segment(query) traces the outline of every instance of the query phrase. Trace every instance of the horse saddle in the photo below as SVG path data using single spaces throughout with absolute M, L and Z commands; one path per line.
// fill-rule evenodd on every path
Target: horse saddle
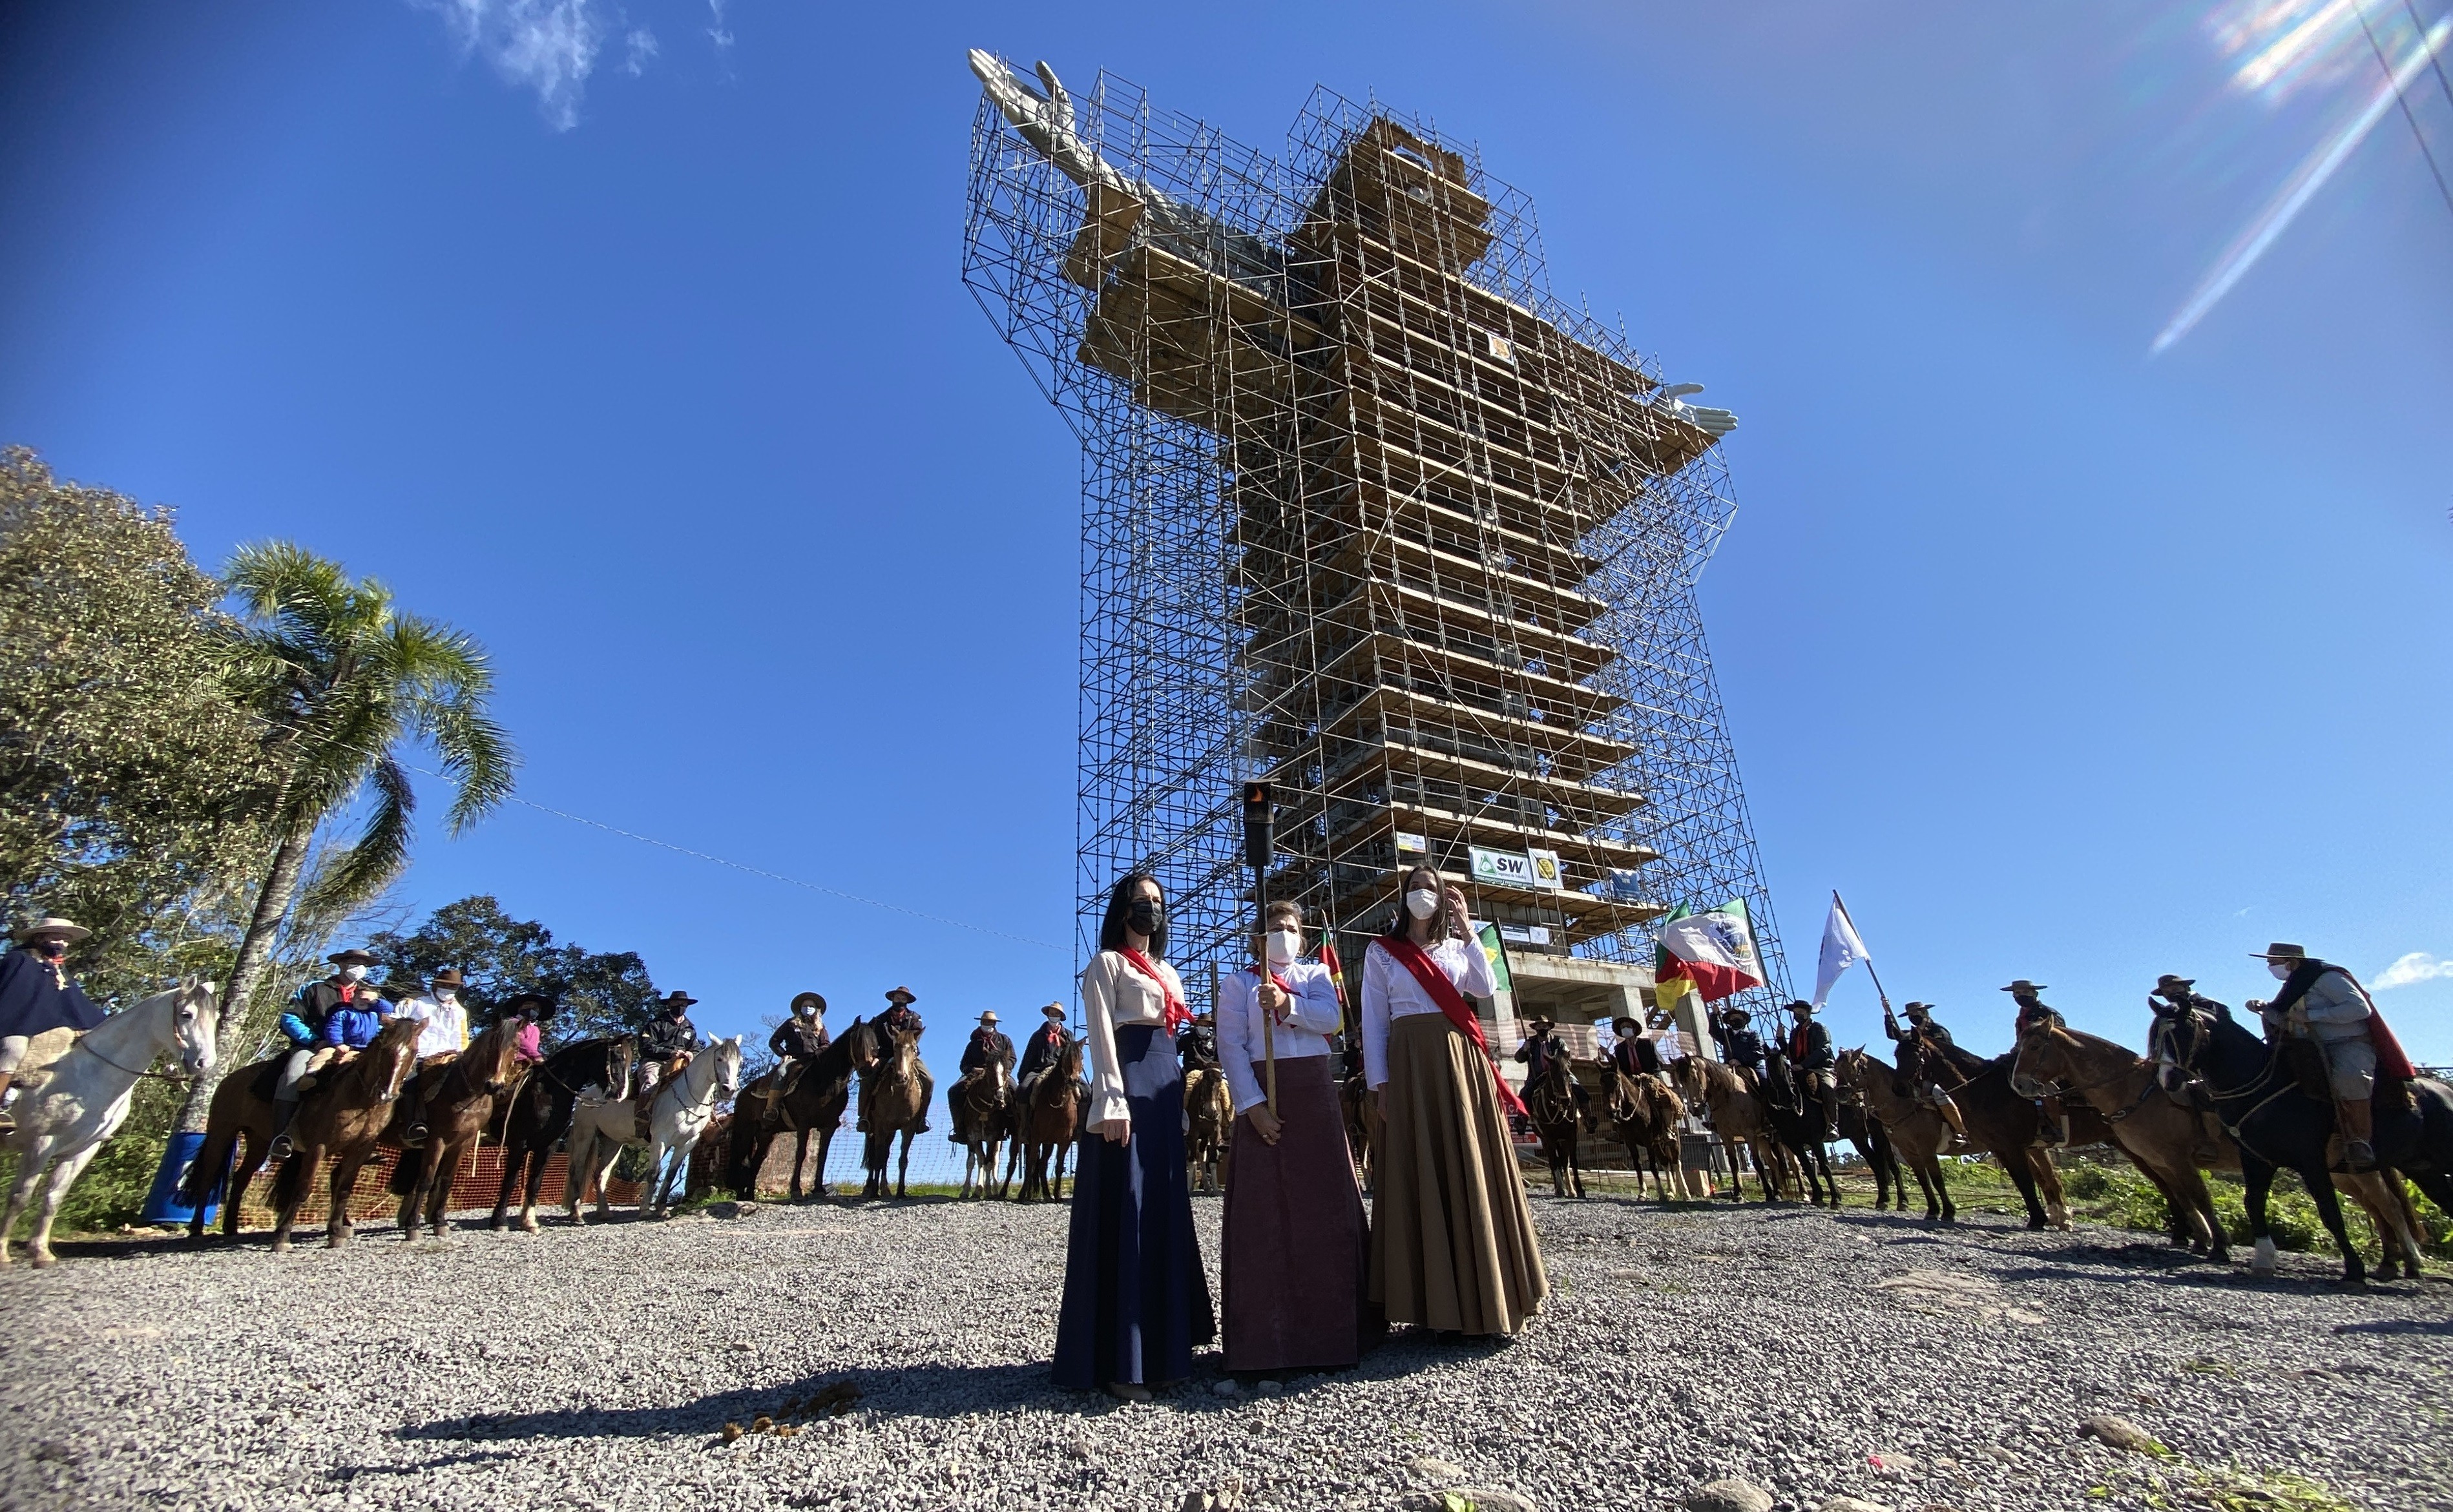
M 288 1058 L 288 1051 L 259 1063 L 252 1069 L 252 1080 L 249 1086 L 250 1093 L 257 1102 L 272 1103 L 277 1095 L 280 1078 Z
M 81 1036 L 81 1031 L 64 1025 L 30 1036 L 14 1079 L 14 1084 L 28 1095 L 48 1084 L 52 1078 L 52 1068 L 70 1050 Z
M 2322 1047 L 2311 1039 L 2292 1038 L 2283 1041 L 2280 1048 L 2283 1064 L 2301 1092 L 2315 1101 L 2330 1104 L 2332 1098 L 2329 1069 Z

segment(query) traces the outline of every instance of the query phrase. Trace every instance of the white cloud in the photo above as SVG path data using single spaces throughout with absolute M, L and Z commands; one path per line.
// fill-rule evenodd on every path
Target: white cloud
M 729 49 L 734 44 L 735 36 L 726 26 L 724 18 L 728 0 L 708 0 L 713 20 L 708 34 L 719 51 Z
M 608 29 L 593 0 L 411 0 L 412 4 L 440 14 L 465 54 L 481 54 L 506 82 L 534 90 L 547 121 L 560 131 L 576 127 L 585 85 Z M 644 30 L 630 34 L 632 65 L 654 53 L 651 35 L 645 55 L 638 49 Z
M 657 56 L 660 50 L 658 42 L 652 31 L 644 26 L 629 31 L 626 39 L 628 54 L 624 67 L 626 72 L 636 78 L 643 73 L 646 62 Z
M 2453 979 L 2453 959 L 2439 958 L 2425 952 L 2412 952 L 2400 957 L 2376 977 L 2370 985 L 2374 990 L 2383 990 L 2438 979 Z

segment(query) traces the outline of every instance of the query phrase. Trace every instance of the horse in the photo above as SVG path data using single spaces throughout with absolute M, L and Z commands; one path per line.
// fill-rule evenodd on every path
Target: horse
M 447 1064 L 426 1067 L 419 1072 L 420 1083 L 433 1082 L 422 1095 L 428 1136 L 422 1145 L 405 1150 L 390 1178 L 389 1191 L 404 1198 L 397 1218 L 402 1240 L 414 1242 L 423 1224 L 438 1239 L 445 1232 L 451 1193 L 463 1161 L 520 1091 L 528 1070 L 518 1055 L 519 1033 L 528 1021 L 515 1018 L 497 1023 L 477 1035 L 462 1052 Z
M 1895 1150 L 1917 1178 L 1925 1202 L 1927 1222 L 1956 1223 L 1956 1206 L 1948 1192 L 1939 1158 L 1955 1144 L 1954 1132 L 1939 1112 L 1925 1106 L 1898 1087 L 1890 1065 L 1874 1060 L 1861 1048 L 1840 1051 L 1835 1071 L 1841 1084 L 1855 1092 L 1868 1113 L 1883 1124 Z
M 1778 1144 L 1796 1160 L 1807 1198 L 1814 1205 L 1824 1205 L 1827 1191 L 1828 1204 L 1835 1209 L 1842 1205 L 1842 1193 L 1829 1166 L 1825 1123 L 1820 1106 L 1810 1105 L 1786 1056 L 1777 1048 L 1767 1049 L 1764 1083 L 1757 1093 Z
M 2021 1037 L 2013 1055 L 2012 1085 L 2028 1093 L 2084 1099 L 2083 1106 L 2102 1120 L 2111 1143 L 2164 1194 L 2170 1218 L 2167 1243 L 2222 1260 L 2227 1258 L 2226 1239 L 2201 1170 L 2241 1171 L 2240 1150 L 2212 1110 L 2196 1108 L 2164 1088 L 2156 1064 L 2115 1043 L 2071 1029 L 2058 1017 L 2034 1022 Z M 2381 1240 L 2382 1274 L 2391 1279 L 2398 1266 L 2415 1280 L 2421 1273 L 2418 1220 L 2399 1181 L 2378 1173 L 2334 1173 L 2332 1184 L 2360 1204 Z
M 1839 1088 L 1837 1124 L 1842 1137 L 1852 1143 L 1872 1172 L 1877 1187 L 1876 1210 L 1895 1206 L 1898 1211 L 1906 1211 L 1906 1175 L 1884 1124 L 1866 1111 L 1862 1097 L 1844 1083 Z
M 1366 1195 L 1374 1192 L 1374 1166 L 1373 1154 L 1381 1123 L 1376 1100 L 1370 1091 L 1358 1054 L 1352 1058 L 1351 1068 L 1340 1084 L 1341 1110 L 1350 1151 L 1357 1166 L 1359 1183 Z
M 1544 1057 L 1540 1073 L 1526 1084 L 1523 1101 L 1553 1179 L 1555 1197 L 1585 1197 L 1582 1175 L 1578 1135 L 1580 1119 L 1567 1054 L 1564 1051 Z
M 1657 1200 L 1667 1204 L 1684 1195 L 1679 1127 L 1686 1113 L 1680 1097 L 1659 1076 L 1645 1072 L 1629 1075 L 1606 1061 L 1602 1064 L 1605 1094 L 1595 1108 L 1595 1134 L 1601 1133 L 1600 1123 L 1605 1119 L 1612 1133 L 1626 1149 L 1640 1198 L 1647 1156 L 1651 1164 Z M 1679 1181 L 1677 1195 L 1673 1195 L 1672 1177 Z
M 191 975 L 170 989 L 106 1017 L 48 1068 L 38 1085 L 32 1074 L 22 1079 L 14 1130 L 0 1138 L 0 1147 L 17 1155 L 15 1177 L 0 1224 L 0 1267 L 10 1263 L 10 1237 L 39 1184 L 45 1188 L 26 1251 L 38 1269 L 55 1263 L 49 1240 L 60 1203 L 91 1160 L 127 1119 L 137 1082 L 162 1055 L 175 1051 L 188 1076 L 208 1074 L 216 1060 L 215 984 Z
M 795 1133 L 795 1159 L 788 1191 L 793 1202 L 804 1200 L 803 1175 L 812 1134 L 820 1144 L 813 1195 L 824 1198 L 828 1195 L 826 1174 L 831 1141 L 849 1104 L 853 1075 L 875 1062 L 877 1034 L 865 1019 L 859 1019 L 808 1063 L 788 1092 L 776 1091 L 787 1068 L 780 1066 L 746 1085 L 737 1100 L 728 1144 L 725 1186 L 745 1202 L 757 1198 L 756 1183 L 776 1134 Z
M 1704 1106 L 1710 1124 L 1727 1146 L 1744 1145 L 1750 1151 L 1766 1204 L 1780 1199 L 1776 1177 L 1786 1162 L 1764 1102 L 1734 1070 L 1725 1064 L 1691 1054 L 1673 1063 L 1670 1073 L 1677 1090 L 1689 1107 Z M 1732 1201 L 1743 1201 L 1743 1185 L 1731 1156 L 1732 1178 L 1729 1195 Z
M 2365 1263 L 2347 1239 L 2332 1177 L 2329 1143 L 2335 1135 L 2333 1100 L 2303 1091 L 2288 1064 L 2289 1041 L 2269 1044 L 2234 1021 L 2227 1006 L 2217 1005 L 2213 1015 L 2192 1007 L 2159 1015 L 2158 1035 L 2176 1066 L 2204 1082 L 2222 1126 L 2239 1148 L 2256 1269 L 2273 1269 L 2274 1244 L 2265 1208 L 2273 1176 L 2280 1167 L 2297 1170 L 2344 1259 L 2343 1283 L 2354 1285 L 2365 1281 Z M 2423 1077 L 2404 1084 L 2399 1094 L 2385 1087 L 2374 1103 L 2374 1144 L 2381 1171 L 2407 1175 L 2437 1205 L 2453 1210 L 2453 1086 Z
M 998 1176 L 999 1159 L 1006 1142 L 1013 1136 L 1017 1102 L 1012 1081 L 1003 1061 L 995 1061 L 967 1072 L 948 1090 L 947 1100 L 953 1139 L 966 1149 L 966 1163 L 960 1196 L 967 1197 L 1004 1196 L 1007 1188 Z
M 917 1051 L 917 1031 L 891 1032 L 884 1053 L 862 1076 L 863 1102 L 868 1111 L 862 1164 L 868 1173 L 863 1191 L 864 1200 L 887 1198 L 886 1170 L 897 1133 L 902 1137 L 901 1161 L 894 1184 L 893 1197 L 905 1197 L 910 1144 L 926 1120 L 921 1063 Z
M 1048 1067 L 1033 1080 L 1025 1097 L 1012 1158 L 1026 1163 L 1018 1201 L 1062 1199 L 1065 1151 L 1077 1138 L 1088 1092 L 1082 1082 L 1083 1044 L 1078 1037 L 1067 1036 Z
M 397 1018 L 386 1022 L 372 1042 L 343 1066 L 326 1070 L 293 1115 L 289 1132 L 292 1152 L 275 1174 L 272 1194 L 276 1214 L 272 1246 L 275 1252 L 289 1251 L 293 1224 L 324 1156 L 332 1156 L 326 1247 L 341 1248 L 354 1233 L 348 1207 L 357 1176 L 402 1105 L 399 1097 L 416 1069 L 416 1042 L 424 1026 L 418 1020 Z
M 1234 1116 L 1232 1101 L 1223 1069 L 1215 1066 L 1196 1066 L 1185 1073 L 1184 1083 L 1188 1174 L 1188 1184 L 1207 1193 L 1219 1190 Z
M 2026 1208 L 2028 1229 L 2067 1229 L 2071 1225 L 2059 1170 L 2043 1145 L 2044 1121 L 2034 1100 L 2015 1090 L 2011 1071 L 2016 1052 L 1988 1061 L 1952 1046 L 1940 1057 L 1940 1065 L 1928 1059 L 1929 1073 L 1947 1089 L 1965 1124 L 1967 1152 L 1989 1153 L 2011 1178 Z M 1905 1077 L 1895 1080 L 1894 1086 L 1905 1090 Z
M 508 1206 L 525 1170 L 526 1179 L 519 1227 L 529 1234 L 539 1231 L 535 1212 L 550 1151 L 568 1134 L 578 1100 L 591 1090 L 603 1097 L 627 1098 L 635 1066 L 636 1042 L 629 1034 L 582 1041 L 560 1049 L 535 1067 L 511 1098 L 499 1139 L 503 1153 L 501 1183 L 489 1227 L 498 1231 L 508 1228 Z
M 688 1195 L 688 1166 L 694 1149 L 714 1117 L 717 1103 L 737 1098 L 742 1060 L 741 1037 L 736 1035 L 703 1045 L 680 1073 L 666 1079 L 654 1091 L 648 1113 L 649 1154 L 648 1182 L 641 1194 L 639 1213 L 662 1217 L 668 1213 L 677 1185 Z

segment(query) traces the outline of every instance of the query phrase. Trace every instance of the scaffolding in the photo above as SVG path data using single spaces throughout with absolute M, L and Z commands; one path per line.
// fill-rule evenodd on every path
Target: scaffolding
M 986 96 L 974 123 L 963 278 L 1084 446 L 1076 949 L 1087 958 L 1114 879 L 1135 868 L 1156 873 L 1169 899 L 1171 953 L 1196 997 L 1208 996 L 1212 966 L 1247 961 L 1253 900 L 1240 847 L 1239 782 L 1275 784 L 1281 856 L 1267 896 L 1300 901 L 1353 962 L 1394 907 L 1398 866 L 1428 861 L 1466 889 L 1477 918 L 1500 925 L 1511 951 L 1651 965 L 1655 922 L 1674 905 L 1746 901 L 1769 981 L 1745 1005 L 1762 1012 L 1788 985 L 1696 600 L 1697 580 L 1734 512 L 1714 412 L 1687 408 L 1618 331 L 1550 296 L 1531 204 L 1421 120 L 1315 90 L 1279 159 L 1262 156 L 1105 73 L 1077 102 L 1012 77 L 1028 109 L 1070 116 L 1063 166 Z

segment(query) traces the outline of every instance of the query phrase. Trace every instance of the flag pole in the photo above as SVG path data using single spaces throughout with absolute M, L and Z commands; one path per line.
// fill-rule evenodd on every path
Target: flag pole
M 1886 1019 L 1892 1017 L 1892 1009 L 1868 952 L 1862 959 L 1867 967 L 1869 979 L 1876 986 Z M 1834 906 L 1848 924 L 1850 931 L 1862 945 L 1862 933 L 1858 930 L 1836 887 L 1833 892 Z

